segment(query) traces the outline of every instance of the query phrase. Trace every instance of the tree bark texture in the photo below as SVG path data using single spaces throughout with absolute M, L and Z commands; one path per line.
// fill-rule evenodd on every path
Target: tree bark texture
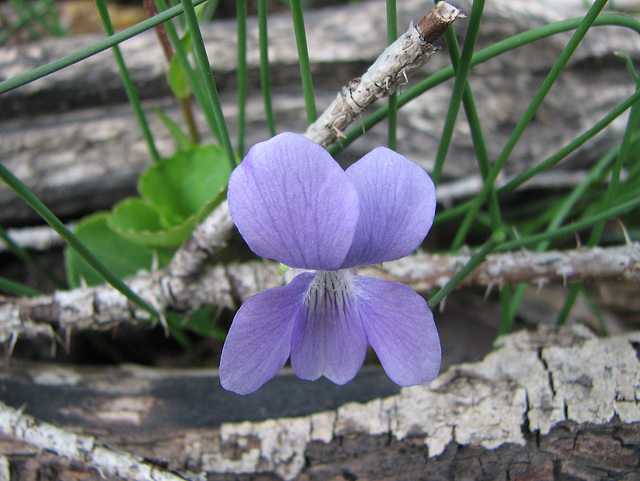
M 98 479 L 97 468 L 109 480 L 128 469 L 156 469 L 158 479 L 267 480 L 419 480 L 637 480 L 640 457 L 640 333 L 598 339 L 584 327 L 577 325 L 558 331 L 543 327 L 535 332 L 521 331 L 499 339 L 493 352 L 479 362 L 451 366 L 429 385 L 397 390 L 379 369 L 363 370 L 353 382 L 341 387 L 322 381 L 308 384 L 285 372 L 252 395 L 241 397 L 220 389 L 215 371 L 160 371 L 131 366 L 116 368 L 75 368 L 47 365 L 12 365 L 0 374 L 1 426 L 0 450 L 4 455 L 4 473 L 10 472 L 14 481 L 40 478 L 46 473 L 49 479 Z M 102 452 L 129 465 L 109 468 Z

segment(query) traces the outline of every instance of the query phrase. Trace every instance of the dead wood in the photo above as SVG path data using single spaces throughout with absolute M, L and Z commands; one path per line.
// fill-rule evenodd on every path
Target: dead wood
M 83 479 L 97 479 L 95 451 L 106 449 L 124 456 L 132 463 L 189 479 L 239 480 L 278 479 L 477 480 L 636 479 L 640 449 L 640 411 L 635 394 L 640 387 L 639 333 L 600 339 L 581 326 L 558 331 L 544 327 L 536 332 L 523 331 L 498 339 L 495 350 L 479 363 L 454 365 L 428 386 L 401 389 L 396 395 L 381 370 L 366 370 L 343 388 L 326 382 L 309 383 L 295 379 L 291 374 L 282 374 L 251 396 L 242 397 L 220 390 L 215 371 L 150 370 L 133 366 L 114 368 L 79 368 L 45 365 L 13 365 L 0 374 L 1 428 L 0 446 L 14 481 L 21 481 L 50 472 L 48 480 L 69 479 L 71 471 Z M 55 436 L 37 436 L 43 426 Z M 75 457 L 74 448 L 85 454 Z

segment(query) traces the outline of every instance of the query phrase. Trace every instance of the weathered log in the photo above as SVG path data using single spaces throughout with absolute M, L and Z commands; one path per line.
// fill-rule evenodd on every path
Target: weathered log
M 125 104 L 117 67 L 109 51 L 64 70 L 0 96 L 0 159 L 37 192 L 61 217 L 77 217 L 88 211 L 108 207 L 121 198 L 134 193 L 136 178 L 150 161 L 129 106 Z M 539 112 L 505 168 L 507 174 L 519 172 L 544 158 L 587 128 L 636 88 L 626 69 L 624 61 L 613 54 L 620 49 L 637 59 L 640 49 L 638 34 L 621 28 L 597 27 L 589 34 Z M 329 105 L 339 87 L 363 72 L 385 47 L 385 38 L 377 33 L 385 28 L 384 1 L 371 1 L 345 7 L 324 9 L 305 15 L 319 109 Z M 471 82 L 482 119 L 490 155 L 495 158 L 538 85 L 568 39 L 568 33 L 541 41 L 473 68 Z M 270 17 L 269 28 L 277 129 L 299 131 L 306 124 L 293 33 L 289 16 Z M 437 87 L 400 110 L 399 151 L 428 168 L 433 162 L 449 97 L 451 83 Z M 478 44 L 481 48 L 520 31 L 584 13 L 572 3 L 553 6 L 523 0 L 493 2 L 486 7 Z M 178 106 L 167 96 L 162 55 L 152 32 L 124 42 L 122 49 L 147 108 L 155 104 L 179 120 Z M 204 31 L 214 70 L 232 132 L 235 125 L 235 23 L 218 21 Z M 69 53 L 99 38 L 95 36 L 48 41 L 41 44 L 0 47 L 0 78 L 6 78 Z M 247 112 L 247 146 L 267 137 L 261 100 L 257 87 L 257 27 L 254 19 L 249 26 L 249 80 L 252 87 Z M 445 178 L 461 178 L 477 172 L 469 133 L 461 121 L 444 172 Z M 36 222 L 38 218 L 4 186 L 0 186 L 0 223 Z M 619 140 L 623 119 L 574 157 L 573 167 L 590 164 L 603 150 Z M 359 156 L 384 142 L 385 130 L 381 125 L 349 148 L 345 160 Z M 400 2 L 399 25 L 419 20 L 428 8 L 419 0 Z M 161 153 L 169 154 L 174 146 L 154 116 L 149 115 Z M 415 76 L 415 81 L 449 64 L 444 51 Z M 469 11 L 469 2 L 460 2 L 463 11 Z M 457 22 L 456 31 L 464 31 L 464 22 Z
M 558 331 L 543 327 L 536 332 L 522 331 L 499 339 L 493 352 L 479 363 L 454 365 L 428 386 L 403 388 L 397 395 L 380 370 L 365 370 L 353 381 L 342 388 L 323 381 L 311 384 L 294 378 L 291 374 L 282 374 L 251 396 L 242 397 L 220 390 L 215 371 L 150 370 L 132 366 L 116 368 L 83 368 L 17 364 L 0 373 L 0 423 L 4 473 L 11 471 L 14 481 L 33 479 L 46 473 L 51 480 L 97 478 L 95 469 L 114 480 L 115 468 L 103 466 L 96 452 L 109 451 L 109 459 L 127 459 L 130 464 L 119 469 L 155 469 L 160 475 L 213 480 L 313 480 L 342 479 L 411 480 L 423 479 L 454 480 L 636 480 L 640 459 L 640 408 L 637 394 L 640 387 L 640 332 L 600 339 L 578 325 Z

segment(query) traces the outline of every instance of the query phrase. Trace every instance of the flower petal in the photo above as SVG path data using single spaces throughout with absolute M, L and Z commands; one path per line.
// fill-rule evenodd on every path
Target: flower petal
M 222 351 L 219 371 L 220 381 L 224 389 L 244 395 L 255 391 L 280 371 L 288 359 L 291 348 L 291 339 L 297 317 L 304 304 L 305 295 L 314 276 L 310 273 L 304 273 L 297 276 L 285 287 L 265 291 L 250 298 L 244 302 L 236 314 L 228 334 Z
M 351 280 L 357 275 L 349 271 L 342 270 L 335 272 L 318 272 L 310 289 L 293 336 L 292 344 L 291 365 L 298 377 L 309 380 L 315 380 L 323 375 L 337 384 L 344 384 L 354 378 L 364 361 L 367 348 L 366 336 L 362 326 L 351 287 Z
M 360 315 L 369 342 L 375 351 L 385 371 L 392 381 L 402 386 L 409 386 L 427 383 L 437 377 L 441 363 L 441 348 L 438 333 L 430 310 L 425 300 L 408 286 L 379 279 L 361 276 L 357 276 L 354 283 L 358 298 Z
M 351 245 L 359 213 L 357 192 L 351 181 L 342 169 L 320 145 L 298 134 L 284 133 L 253 146 L 243 161 L 232 173 L 228 188 L 229 209 L 236 226 L 251 249 L 260 256 L 276 260 L 290 267 L 320 270 L 336 270 L 341 266 Z
M 360 216 L 351 248 L 343 267 L 356 267 L 370 265 L 398 259 L 407 256 L 416 250 L 422 242 L 430 229 L 434 219 L 436 206 L 435 187 L 426 171 L 405 157 L 385 147 L 378 147 L 348 168 L 346 172 L 354 183 L 358 192 L 360 203 Z

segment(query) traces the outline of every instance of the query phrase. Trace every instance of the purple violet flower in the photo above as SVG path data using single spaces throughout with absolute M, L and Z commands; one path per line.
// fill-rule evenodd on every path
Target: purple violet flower
M 273 259 L 293 268 L 316 271 L 299 273 L 286 287 L 267 290 L 246 300 L 236 314 L 223 348 L 219 372 L 222 387 L 243 395 L 254 392 L 282 369 L 289 357 L 294 372 L 302 379 L 315 380 L 323 376 L 338 384 L 344 384 L 354 378 L 364 361 L 368 344 L 372 346 L 388 376 L 400 386 L 428 383 L 438 375 L 441 361 L 441 347 L 432 314 L 425 300 L 406 285 L 358 275 L 355 268 L 398 259 L 415 252 L 432 226 L 436 205 L 434 184 L 423 169 L 398 153 L 383 147 L 377 148 L 344 171 L 320 145 L 298 134 L 284 133 L 252 147 L 242 162 L 232 173 L 228 187 L 228 204 L 233 221 L 250 248 L 259 256 Z

